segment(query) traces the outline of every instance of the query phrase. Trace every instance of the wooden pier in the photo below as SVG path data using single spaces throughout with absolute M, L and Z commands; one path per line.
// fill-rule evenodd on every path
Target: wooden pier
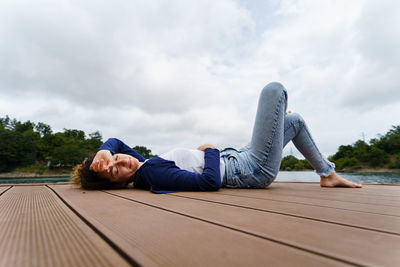
M 275 182 L 266 190 L 238 190 L 222 189 L 217 192 L 187 192 L 168 194 L 154 194 L 147 191 L 133 189 L 98 191 L 90 191 L 73 188 L 70 184 L 26 185 L 0 185 L 0 266 L 400 266 L 400 185 L 366 185 L 361 189 L 336 188 L 332 189 L 322 188 L 317 183 L 301 183 Z

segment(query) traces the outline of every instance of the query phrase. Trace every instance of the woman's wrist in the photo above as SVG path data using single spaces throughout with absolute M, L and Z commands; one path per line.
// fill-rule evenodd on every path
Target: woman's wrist
M 215 148 L 215 146 L 210 144 L 205 144 L 200 146 L 196 149 L 203 151 L 208 148 L 216 149 Z
M 97 172 L 101 172 L 106 171 L 108 162 L 112 157 L 112 155 L 110 151 L 108 150 L 101 150 L 97 152 L 90 166 L 90 170 Z
M 101 150 L 97 152 L 95 156 L 93 161 L 103 159 L 105 161 L 106 161 L 111 158 L 112 158 L 112 155 L 110 151 L 108 150 Z

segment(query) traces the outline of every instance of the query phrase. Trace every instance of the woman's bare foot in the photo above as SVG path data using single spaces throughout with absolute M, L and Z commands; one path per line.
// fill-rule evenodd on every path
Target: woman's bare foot
M 363 186 L 362 185 L 358 183 L 354 183 L 347 180 L 340 176 L 335 172 L 333 172 L 328 176 L 319 176 L 321 177 L 320 184 L 321 187 L 345 187 L 356 188 L 360 188 Z

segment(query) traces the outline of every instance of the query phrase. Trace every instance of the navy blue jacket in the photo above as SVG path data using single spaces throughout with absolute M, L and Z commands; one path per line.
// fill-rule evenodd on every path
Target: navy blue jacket
M 174 191 L 213 191 L 217 190 L 221 187 L 220 166 L 220 153 L 218 149 L 206 148 L 204 152 L 205 165 L 202 174 L 196 173 L 181 169 L 176 166 L 175 162 L 163 159 L 159 157 L 155 157 L 148 160 L 137 170 L 134 176 L 134 188 L 150 189 L 153 193 L 164 193 Z M 142 162 L 144 161 L 142 156 L 134 150 L 126 145 L 121 141 L 114 138 L 109 138 L 98 150 L 105 149 L 110 150 L 111 154 L 120 153 L 129 154 Z

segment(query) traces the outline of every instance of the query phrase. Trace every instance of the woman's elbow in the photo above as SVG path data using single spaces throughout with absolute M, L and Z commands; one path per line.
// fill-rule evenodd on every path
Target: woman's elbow
M 209 182 L 206 187 L 204 191 L 218 191 L 221 187 L 221 180 L 219 179 L 211 179 L 213 180 Z

